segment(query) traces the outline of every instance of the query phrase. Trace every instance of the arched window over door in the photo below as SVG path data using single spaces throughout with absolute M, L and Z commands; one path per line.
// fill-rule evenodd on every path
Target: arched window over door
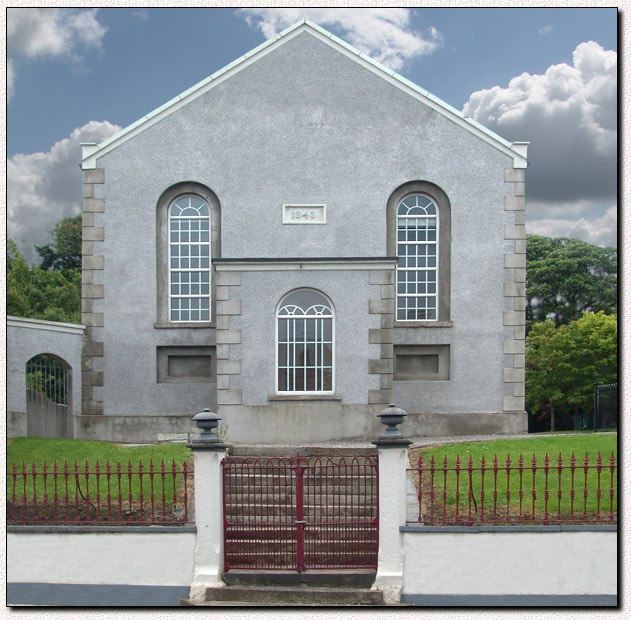
M 32 437 L 57 438 L 72 438 L 71 381 L 71 374 L 69 365 L 60 358 L 47 354 L 40 354 L 28 360 L 26 364 L 26 401 L 27 423 L 27 436 Z
M 276 392 L 281 393 L 331 393 L 334 389 L 334 311 L 331 302 L 322 294 L 314 290 L 301 289 L 288 294 L 279 304 L 277 315 L 277 379 Z

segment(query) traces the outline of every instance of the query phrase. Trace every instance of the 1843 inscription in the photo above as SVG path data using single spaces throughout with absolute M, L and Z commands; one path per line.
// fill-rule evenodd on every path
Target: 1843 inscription
M 325 205 L 297 205 L 285 204 L 283 207 L 283 224 L 326 224 L 326 209 Z

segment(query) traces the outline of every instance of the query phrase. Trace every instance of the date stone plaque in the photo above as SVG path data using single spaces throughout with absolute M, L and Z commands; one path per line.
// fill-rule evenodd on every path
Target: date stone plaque
M 282 207 L 283 224 L 326 224 L 326 205 L 300 205 L 284 204 Z

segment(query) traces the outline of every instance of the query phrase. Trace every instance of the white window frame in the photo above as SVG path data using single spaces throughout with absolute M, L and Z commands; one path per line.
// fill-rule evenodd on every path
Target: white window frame
M 212 258 L 212 230 L 211 209 L 207 201 L 194 194 L 182 194 L 174 199 L 170 204 L 167 212 L 168 224 L 167 228 L 168 292 L 168 320 L 172 323 L 209 323 L 212 319 L 212 272 L 211 268 Z M 176 295 L 172 294 L 173 273 L 208 273 L 208 293 L 203 295 Z M 173 242 L 171 237 L 172 231 L 172 224 L 174 220 L 188 220 L 199 221 L 206 220 L 208 225 L 208 241 Z M 195 246 L 201 249 L 204 246 L 208 248 L 208 267 L 187 268 L 172 267 L 172 249 L 175 245 L 182 246 Z M 174 299 L 208 299 L 208 318 L 191 319 L 173 318 L 173 312 L 172 303 Z M 208 212 L 204 215 L 191 216 L 173 215 L 174 207 L 183 208 L 178 202 L 189 199 L 189 206 L 185 208 L 194 208 L 190 203 L 191 198 L 199 200 Z M 206 309 L 200 309 L 199 314 Z M 200 252 L 200 263 L 202 257 Z M 191 281 L 188 286 L 192 286 Z M 188 313 L 192 312 L 189 308 Z M 181 317 L 181 308 L 179 312 Z
M 281 395 L 329 395 L 335 393 L 335 368 L 336 364 L 335 353 L 335 310 L 333 305 L 326 295 L 315 289 L 305 288 L 303 289 L 296 289 L 290 292 L 282 298 L 277 307 L 275 314 L 275 393 Z M 291 319 L 293 317 L 305 320 L 322 318 L 331 320 L 331 390 L 300 390 L 296 389 L 292 390 L 281 389 L 279 382 L 279 348 L 280 344 L 279 339 L 279 320 Z M 326 303 L 330 314 L 306 314 L 304 308 L 299 308 L 303 314 L 280 314 L 287 307 L 285 303 L 289 296 L 300 291 L 306 291 L 314 293 L 320 296 Z M 303 368 L 305 372 L 304 377 L 303 386 L 306 379 L 306 364 Z M 295 369 L 300 367 L 294 367 L 294 387 L 295 385 Z M 286 367 L 289 372 L 290 367 L 288 362 Z M 318 344 L 317 335 L 314 344 Z M 316 373 L 318 367 L 316 357 Z M 289 360 L 289 356 L 287 356 L 287 363 Z M 324 366 L 319 367 L 323 370 Z M 316 345 L 316 354 L 318 349 Z
M 435 322 L 439 320 L 440 264 L 440 249 L 439 245 L 440 233 L 440 217 L 439 206 L 435 199 L 423 192 L 414 192 L 405 196 L 397 203 L 396 212 L 395 238 L 397 259 L 401 258 L 399 251 L 400 245 L 434 245 L 435 249 L 434 255 L 436 263 L 434 267 L 400 267 L 397 261 L 396 276 L 396 297 L 395 320 L 399 322 L 416 322 L 420 321 Z M 435 223 L 436 239 L 432 241 L 399 241 L 399 218 L 412 219 L 433 219 Z M 413 272 L 435 272 L 435 294 L 419 294 L 399 293 L 399 275 L 400 271 Z M 435 298 L 434 318 L 408 318 L 399 318 L 400 302 L 402 298 Z M 434 206 L 435 213 L 410 215 L 409 211 L 416 208 L 427 209 L 428 205 L 422 206 L 418 204 L 412 207 L 408 207 L 408 214 L 400 216 L 399 211 L 404 202 L 414 197 L 420 197 L 425 199 Z M 418 252 L 415 256 L 419 256 Z

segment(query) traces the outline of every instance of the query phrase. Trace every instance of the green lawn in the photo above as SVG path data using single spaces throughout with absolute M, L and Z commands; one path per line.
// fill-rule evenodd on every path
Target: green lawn
M 134 467 L 140 461 L 148 465 L 151 459 L 157 465 L 163 460 L 167 463 L 175 460 L 177 464 L 187 460 L 191 452 L 184 444 L 156 444 L 141 446 L 128 446 L 119 443 L 65 439 L 20 438 L 10 439 L 7 448 L 7 463 L 9 467 L 14 463 L 20 466 L 24 462 L 28 465 L 35 463 L 39 468 L 45 460 L 50 467 L 55 460 L 61 466 L 66 460 L 70 466 L 76 461 L 81 465 L 88 461 L 92 466 L 98 460 L 101 465 L 105 465 L 108 460 L 112 463 L 120 463 L 126 465 L 130 460 Z
M 433 456 L 435 472 L 425 471 L 421 477 L 421 494 L 424 518 L 431 517 L 431 494 L 434 493 L 433 518 L 441 520 L 444 512 L 450 522 L 460 519 L 467 520 L 469 507 L 468 495 L 471 490 L 473 519 L 492 521 L 495 493 L 498 518 L 515 520 L 519 516 L 520 490 L 522 494 L 521 509 L 525 520 L 541 520 L 546 511 L 554 522 L 559 514 L 564 522 L 571 512 L 585 520 L 593 519 L 600 512 L 600 518 L 617 509 L 617 434 L 582 433 L 565 437 L 557 434 L 531 435 L 518 439 L 499 439 L 491 441 L 456 443 L 410 450 L 410 464 L 415 468 L 421 455 L 424 467 L 429 469 Z M 602 456 L 602 467 L 599 474 L 597 466 L 598 453 Z M 612 474 L 609 467 L 612 453 L 616 466 Z M 583 459 L 589 454 L 589 468 L 585 472 Z M 573 475 L 570 467 L 572 453 L 576 459 Z M 455 471 L 457 458 L 461 459 L 459 477 Z M 543 467 L 548 454 L 549 468 L 547 475 Z M 473 461 L 473 470 L 470 476 L 468 469 L 470 457 Z M 519 458 L 523 456 L 523 472 L 519 471 Z M 481 470 L 483 457 L 485 473 L 483 477 Z M 418 488 L 418 474 L 413 477 Z M 533 456 L 537 470 L 533 473 Z M 497 472 L 493 469 L 497 456 Z M 563 458 L 559 469 L 559 454 Z M 610 502 L 611 489 L 615 497 Z

